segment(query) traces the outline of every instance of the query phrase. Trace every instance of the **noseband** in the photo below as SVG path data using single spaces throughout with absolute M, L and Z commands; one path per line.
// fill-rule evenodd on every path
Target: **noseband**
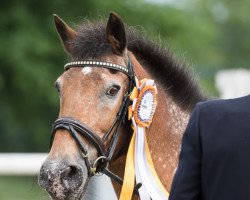
M 66 117 L 58 118 L 54 123 L 52 127 L 52 132 L 50 146 L 52 146 L 56 131 L 59 129 L 63 129 L 68 131 L 76 142 L 83 155 L 88 171 L 89 178 L 90 177 L 98 173 L 103 173 L 114 179 L 122 185 L 122 179 L 110 171 L 108 169 L 108 163 L 112 160 L 117 143 L 120 133 L 120 129 L 122 124 L 125 120 L 126 114 L 130 103 L 129 96 L 135 84 L 135 80 L 134 73 L 132 65 L 130 58 L 128 58 L 128 63 L 127 67 L 107 62 L 93 61 L 79 61 L 67 63 L 64 67 L 65 70 L 75 67 L 99 67 L 106 68 L 123 72 L 125 74 L 129 77 L 129 85 L 127 93 L 124 95 L 122 103 L 116 117 L 108 131 L 105 134 L 103 138 L 101 138 L 88 127 L 77 120 L 73 118 Z M 81 140 L 79 135 L 85 137 L 96 149 L 98 154 L 98 158 L 91 164 L 88 158 L 88 152 L 85 147 Z M 104 144 L 107 140 L 111 134 L 113 133 L 109 147 L 105 148 Z

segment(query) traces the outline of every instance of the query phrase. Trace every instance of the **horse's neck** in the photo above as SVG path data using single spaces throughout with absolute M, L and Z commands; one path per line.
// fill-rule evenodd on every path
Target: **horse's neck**
M 174 173 L 176 169 L 178 162 L 178 158 L 180 147 L 182 135 L 186 127 L 189 117 L 189 113 L 184 111 L 177 105 L 156 80 L 157 88 L 158 92 L 157 99 L 158 102 L 156 111 L 154 117 L 153 122 L 148 133 L 147 134 L 147 138 L 151 154 L 156 171 L 161 181 L 167 190 L 169 191 L 170 189 Z M 123 177 L 124 170 L 125 166 L 125 159 L 126 155 L 124 155 L 118 159 L 110 165 L 111 170 L 112 170 L 120 176 Z M 134 68 L 136 74 L 139 79 L 145 78 L 151 78 L 150 74 L 145 71 L 137 61 L 133 55 L 130 55 Z M 114 187 L 118 195 L 120 192 L 121 186 L 113 182 Z
M 163 88 L 162 89 L 158 83 L 158 102 L 156 112 L 150 130 L 147 134 L 148 141 L 151 154 L 155 168 L 160 179 L 163 184 L 169 192 L 171 185 L 174 173 L 176 169 L 178 162 L 178 158 L 182 136 L 187 124 L 189 116 L 189 113 L 183 111 L 165 92 Z

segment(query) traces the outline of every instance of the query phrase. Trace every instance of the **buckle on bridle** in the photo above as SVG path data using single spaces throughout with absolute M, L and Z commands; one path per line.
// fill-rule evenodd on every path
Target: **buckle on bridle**
M 101 156 L 97 158 L 94 162 L 91 167 L 91 172 L 93 175 L 100 176 L 104 174 L 101 172 L 101 169 L 100 171 L 97 169 L 102 168 L 107 168 L 108 166 L 108 161 L 109 161 L 107 157 L 105 156 Z M 101 159 L 102 161 L 101 165 L 98 166 L 98 164 Z

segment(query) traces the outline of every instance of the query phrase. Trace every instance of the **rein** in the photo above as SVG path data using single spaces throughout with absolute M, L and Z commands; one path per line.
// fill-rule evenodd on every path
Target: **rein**
M 68 131 L 76 142 L 78 146 L 82 153 L 88 172 L 89 177 L 102 173 L 117 181 L 118 183 L 122 184 L 123 180 L 118 176 L 109 170 L 108 167 L 109 162 L 112 160 L 114 153 L 118 140 L 120 133 L 120 129 L 122 124 L 125 120 L 130 102 L 129 96 L 135 84 L 135 77 L 133 69 L 132 62 L 128 56 L 128 63 L 127 67 L 115 64 L 109 62 L 93 61 L 89 60 L 72 62 L 65 64 L 64 68 L 66 72 L 69 68 L 78 67 L 101 67 L 110 69 L 120 71 L 127 75 L 129 78 L 129 85 L 128 90 L 124 96 L 123 101 L 118 112 L 116 117 L 111 126 L 105 134 L 103 138 L 100 138 L 97 134 L 84 124 L 80 122 L 76 119 L 68 117 L 62 117 L 57 119 L 54 123 L 52 127 L 52 132 L 50 144 L 50 147 L 52 147 L 56 131 L 59 129 L 64 129 Z M 98 153 L 98 158 L 91 164 L 88 158 L 88 152 L 81 141 L 79 134 L 87 138 L 88 141 L 91 142 L 96 149 Z M 104 143 L 109 137 L 111 133 L 113 133 L 109 147 L 105 150 Z M 139 183 L 134 189 L 135 193 L 140 186 Z

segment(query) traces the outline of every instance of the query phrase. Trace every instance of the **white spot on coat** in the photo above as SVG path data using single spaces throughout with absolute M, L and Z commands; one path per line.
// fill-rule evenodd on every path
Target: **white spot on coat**
M 85 75 L 86 75 L 92 72 L 92 68 L 90 67 L 85 67 L 82 69 L 82 73 Z

